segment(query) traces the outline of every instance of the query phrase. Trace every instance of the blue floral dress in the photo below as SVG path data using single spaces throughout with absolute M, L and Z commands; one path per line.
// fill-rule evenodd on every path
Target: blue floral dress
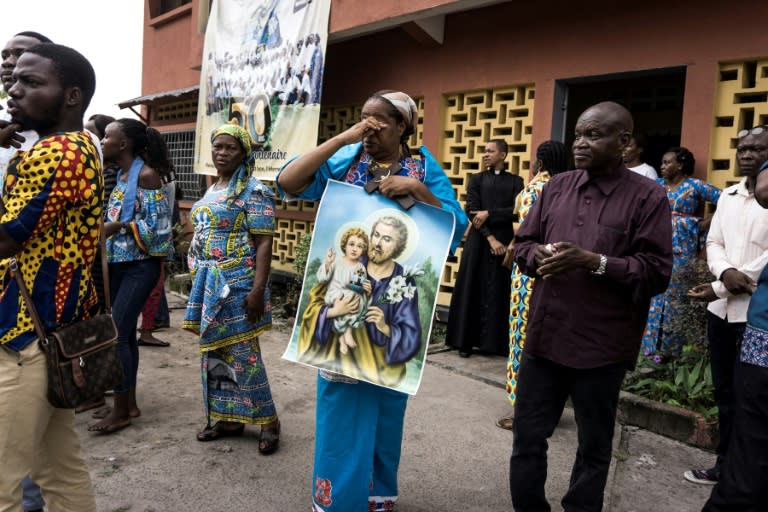
M 271 327 L 271 308 L 269 300 L 269 288 L 265 289 L 265 315 L 255 324 L 248 322 L 243 304 L 253 285 L 256 260 L 256 251 L 252 235 L 273 236 L 275 227 L 274 216 L 274 195 L 271 190 L 252 176 L 240 194 L 234 197 L 232 187 L 220 190 L 211 189 L 191 208 L 190 217 L 194 225 L 194 234 L 189 248 L 188 261 L 193 277 L 193 281 L 183 327 L 199 335 L 203 391 L 206 409 L 210 419 L 248 424 L 264 424 L 272 422 L 277 416 L 259 346 L 258 335 Z
M 717 203 L 721 192 L 718 188 L 700 180 L 688 177 L 675 188 L 667 191 L 667 195 L 672 215 L 673 251 L 673 260 L 672 279 L 666 292 L 658 295 L 652 299 L 646 327 L 642 341 L 642 347 L 644 355 L 651 355 L 658 351 L 665 354 L 675 354 L 680 352 L 685 339 L 670 328 L 670 320 L 675 314 L 676 305 L 684 299 L 690 283 L 685 283 L 676 278 L 682 266 L 696 257 L 699 251 L 699 241 L 702 237 L 699 228 L 700 218 L 696 214 L 703 202 Z M 662 177 L 656 180 L 662 187 L 666 183 Z

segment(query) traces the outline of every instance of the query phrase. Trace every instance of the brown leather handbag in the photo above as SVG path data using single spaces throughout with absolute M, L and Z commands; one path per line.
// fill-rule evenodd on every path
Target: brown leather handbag
M 47 396 L 49 403 L 56 408 L 74 408 L 83 403 L 101 397 L 106 390 L 114 387 L 123 380 L 122 366 L 117 354 L 117 329 L 111 314 L 111 305 L 109 289 L 109 277 L 107 265 L 103 227 L 102 222 L 100 239 L 102 268 L 104 280 L 105 313 L 86 320 L 79 321 L 47 333 L 44 329 L 41 320 L 22 278 L 16 259 L 11 259 L 10 266 L 32 318 L 42 351 L 46 354 L 48 379 Z

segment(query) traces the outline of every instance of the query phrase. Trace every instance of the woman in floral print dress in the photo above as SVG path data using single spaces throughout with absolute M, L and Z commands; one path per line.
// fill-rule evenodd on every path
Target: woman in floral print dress
M 199 335 L 203 391 L 209 424 L 196 436 L 202 442 L 242 435 L 246 424 L 261 425 L 259 451 L 263 454 L 273 453 L 278 447 L 280 426 L 260 351 L 258 336 L 271 327 L 271 309 L 267 284 L 270 267 L 272 238 L 274 231 L 274 193 L 251 174 L 252 168 L 248 161 L 251 151 L 251 141 L 249 133 L 238 126 L 226 124 L 214 131 L 212 138 L 212 156 L 219 178 L 191 210 L 194 232 L 189 251 L 189 265 L 194 277 L 183 327 Z
M 672 215 L 673 249 L 673 260 L 672 279 L 666 292 L 656 296 L 652 300 L 645 332 L 642 341 L 642 350 L 647 357 L 658 352 L 665 357 L 680 353 L 684 342 L 683 337 L 672 328 L 669 321 L 675 316 L 675 308 L 684 298 L 690 284 L 680 281 L 680 269 L 688 262 L 697 257 L 699 250 L 699 242 L 704 236 L 708 222 L 704 223 L 698 213 L 704 202 L 717 203 L 721 192 L 718 188 L 700 180 L 690 177 L 694 169 L 695 160 L 693 154 L 685 148 L 675 147 L 670 149 L 663 155 L 661 167 L 661 178 L 657 179 L 658 183 L 665 187 Z
M 507 366 L 507 375 L 506 390 L 510 403 L 514 408 L 517 379 L 525 338 L 529 306 L 534 283 L 534 279 L 524 274 L 513 264 L 511 279 L 510 318 L 510 331 L 509 356 Z M 547 182 L 555 175 L 568 169 L 569 162 L 567 149 L 563 143 L 556 141 L 546 141 L 537 148 L 536 159 L 533 168 L 534 177 L 518 196 L 518 207 L 519 223 L 522 224 L 528 212 L 538 198 Z M 512 415 L 501 418 L 496 422 L 500 428 L 511 429 L 512 425 Z

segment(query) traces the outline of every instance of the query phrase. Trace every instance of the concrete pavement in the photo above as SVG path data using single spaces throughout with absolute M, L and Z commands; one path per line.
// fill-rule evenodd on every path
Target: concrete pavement
M 89 413 L 77 415 L 77 426 L 93 477 L 100 512 L 223 511 L 293 512 L 310 510 L 316 371 L 280 359 L 293 326 L 277 322 L 274 330 L 262 338 L 262 349 L 282 425 L 281 449 L 269 458 L 258 454 L 257 428 L 248 428 L 244 437 L 208 443 L 196 442 L 195 434 L 205 423 L 200 386 L 198 351 L 194 336 L 174 328 L 156 334 L 173 343 L 169 348 L 142 347 L 138 395 L 142 416 L 121 433 L 100 437 L 86 432 Z M 455 351 L 430 354 L 420 392 L 409 401 L 400 471 L 400 512 L 465 511 L 512 511 L 507 476 L 513 433 L 495 427 L 496 419 L 510 411 L 502 389 L 505 359 L 476 356 L 460 359 Z M 606 510 L 617 512 L 684 512 L 700 510 L 711 489 L 684 482 L 682 472 L 690 467 L 705 466 L 713 461 L 713 455 L 641 430 L 617 427 L 615 455 L 606 495 Z M 550 442 L 547 493 L 555 511 L 566 488 L 575 451 L 576 425 L 568 409 Z M 173 310 L 172 325 L 180 325 L 182 310 Z M 177 299 L 172 300 L 178 308 L 183 304 Z

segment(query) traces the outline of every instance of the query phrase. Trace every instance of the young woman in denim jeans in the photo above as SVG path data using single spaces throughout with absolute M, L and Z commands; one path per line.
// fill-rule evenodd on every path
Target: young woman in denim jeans
M 118 353 L 123 367 L 124 381 L 115 388 L 113 408 L 100 421 L 90 426 L 89 431 L 100 433 L 112 433 L 129 426 L 132 419 L 141 415 L 136 400 L 136 385 L 139 357 L 136 327 L 139 314 L 159 277 L 163 262 L 171 256 L 172 242 L 171 209 L 163 185 L 171 172 L 167 149 L 160 133 L 136 120 L 123 118 L 108 125 L 101 145 L 105 161 L 117 164 L 120 168 L 116 185 L 110 196 L 104 228 L 109 266 L 110 290 L 113 308 L 113 316 L 118 329 Z

